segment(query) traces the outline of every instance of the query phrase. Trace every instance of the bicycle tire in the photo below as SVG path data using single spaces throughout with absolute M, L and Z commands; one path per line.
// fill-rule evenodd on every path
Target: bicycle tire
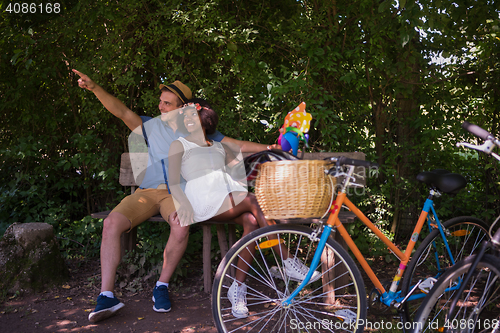
M 458 262 L 444 273 L 436 283 L 424 300 L 419 310 L 416 314 L 413 333 L 426 332 L 496 332 L 500 331 L 500 258 L 486 253 L 479 262 L 471 279 L 465 287 L 456 304 L 454 313 L 449 314 L 449 308 L 458 290 L 449 287 L 457 284 L 468 272 L 471 268 L 477 255 L 470 256 Z
M 318 269 L 325 267 L 320 278 L 316 281 L 305 286 L 289 307 L 284 307 L 282 303 L 300 283 L 291 281 L 283 274 L 281 278 L 273 277 L 271 271 L 274 265 L 280 273 L 284 271 L 282 256 L 272 248 L 264 248 L 262 241 L 278 240 L 286 246 L 290 254 L 298 258 L 309 268 L 318 242 L 311 240 L 312 228 L 296 225 L 276 225 L 258 229 L 239 240 L 230 250 L 220 263 L 215 276 L 212 292 L 212 313 L 218 332 L 256 331 L 261 332 L 319 331 L 324 332 L 335 331 L 362 332 L 367 310 L 366 292 L 361 274 L 353 260 L 344 248 L 329 236 Z M 229 287 L 234 279 L 231 270 L 235 270 L 239 254 L 250 246 L 257 249 L 246 279 L 249 316 L 240 320 L 232 316 L 230 303 L 226 295 Z M 327 261 L 334 258 L 336 264 L 330 268 Z M 348 318 L 354 313 L 354 317 Z
M 409 262 L 404 275 L 401 287 L 401 296 L 406 295 L 418 281 L 431 277 L 437 278 L 444 273 L 444 271 L 452 265 L 449 255 L 445 248 L 441 235 L 437 228 L 427 235 L 417 249 Z M 456 262 L 472 254 L 481 244 L 485 240 L 489 240 L 488 225 L 480 219 L 468 216 L 461 216 L 450 219 L 442 224 L 445 231 L 450 248 Z M 411 294 L 421 298 L 406 301 L 403 305 L 404 315 L 403 317 L 406 322 L 412 322 L 413 318 L 425 296 L 425 292 L 418 288 Z M 437 262 L 433 249 L 433 242 L 435 242 L 439 259 L 440 268 L 438 268 Z

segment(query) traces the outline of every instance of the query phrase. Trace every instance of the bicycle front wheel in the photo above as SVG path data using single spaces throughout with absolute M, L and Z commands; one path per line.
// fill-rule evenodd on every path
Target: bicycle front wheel
M 415 252 L 407 266 L 401 288 L 402 297 L 408 294 L 408 293 L 418 281 L 427 281 L 422 283 L 421 288 L 417 288 L 412 294 L 411 298 L 404 303 L 404 312 L 406 321 L 411 322 L 415 314 L 420 306 L 430 287 L 428 283 L 436 280 L 454 263 L 474 253 L 475 250 L 479 248 L 482 242 L 489 239 L 488 226 L 485 222 L 477 218 L 465 216 L 453 218 L 443 223 L 443 227 L 449 247 L 449 253 L 438 229 L 433 230 L 422 242 Z M 451 260 L 450 251 L 454 261 Z
M 474 272 L 454 306 L 454 310 L 450 313 L 450 307 L 463 279 L 471 268 L 476 256 L 469 257 L 459 262 L 449 269 L 436 283 L 424 300 L 421 307 L 415 317 L 415 332 L 500 332 L 500 259 L 492 255 L 486 254 L 480 261 Z
M 223 259 L 218 268 L 214 281 L 212 293 L 212 310 L 215 323 L 219 332 L 251 331 L 256 332 L 362 332 L 367 308 L 365 287 L 359 270 L 350 256 L 339 244 L 329 237 L 313 276 L 314 281 L 305 286 L 289 305 L 282 304 L 300 284 L 300 280 L 293 276 L 285 260 L 297 260 L 303 269 L 310 267 L 318 243 L 316 238 L 312 236 L 313 229 L 297 225 L 277 225 L 256 230 L 244 237 L 235 244 Z M 249 268 L 246 275 L 248 316 L 239 319 L 233 315 L 231 303 L 228 298 L 228 290 L 234 282 L 236 273 L 243 270 L 241 263 L 250 249 L 253 253 L 250 262 L 245 262 Z

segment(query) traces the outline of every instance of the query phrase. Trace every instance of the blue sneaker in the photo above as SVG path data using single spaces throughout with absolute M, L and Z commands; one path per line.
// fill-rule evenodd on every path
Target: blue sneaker
M 153 295 L 152 299 L 155 303 L 153 307 L 153 310 L 157 312 L 169 312 L 171 309 L 171 303 L 169 297 L 168 287 L 163 285 L 161 286 L 156 286 L 153 291 Z
M 99 295 L 97 299 L 97 304 L 95 310 L 89 314 L 89 321 L 93 323 L 106 319 L 112 316 L 120 309 L 125 305 L 116 298 L 110 298 L 103 295 Z

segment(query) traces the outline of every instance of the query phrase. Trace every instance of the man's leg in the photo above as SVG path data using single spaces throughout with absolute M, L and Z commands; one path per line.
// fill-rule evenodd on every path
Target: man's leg
M 92 322 L 97 322 L 107 318 L 113 315 L 124 306 L 113 294 L 116 271 L 121 259 L 120 238 L 122 233 L 130 229 L 131 224 L 128 218 L 122 214 L 117 212 L 111 212 L 103 223 L 103 228 L 100 254 L 101 264 L 101 293 L 98 297 L 97 301 L 97 305 L 94 311 L 89 314 L 89 320 Z
M 170 280 L 187 247 L 189 236 L 189 227 L 182 227 L 176 217 L 176 213 L 175 212 L 170 215 L 169 221 L 170 227 L 170 233 L 163 255 L 163 263 L 162 270 L 159 280 L 160 281 L 168 284 Z
M 169 215 L 168 220 L 170 227 L 170 233 L 163 255 L 164 260 L 160 277 L 153 291 L 153 300 L 155 304 L 153 308 L 155 312 L 169 312 L 171 309 L 171 304 L 168 292 L 168 285 L 171 278 L 186 249 L 188 243 L 189 227 L 182 227 L 179 223 L 179 221 L 176 216 L 176 212 L 174 212 Z
M 170 226 L 170 234 L 164 252 L 164 258 L 161 275 L 159 281 L 163 283 L 168 283 L 185 251 L 188 243 L 189 233 L 189 227 L 182 227 L 176 215 L 176 211 L 169 215 L 168 219 Z M 235 207 L 227 210 L 223 213 L 216 216 L 216 218 L 222 221 L 232 219 L 237 223 L 243 226 L 243 236 L 259 228 L 259 222 L 263 224 L 268 225 L 259 207 L 255 208 L 255 204 L 252 200 L 253 197 L 248 196 Z M 260 216 L 263 221 L 258 221 L 254 214 Z M 250 258 L 247 259 L 251 261 L 251 254 L 249 253 Z M 244 272 L 242 276 L 242 282 L 244 279 Z M 229 196 L 224 201 L 229 201 Z M 255 210 L 253 215 L 251 210 Z M 161 210 L 163 216 L 165 213 Z
M 121 234 L 136 226 L 159 212 L 158 206 L 158 202 L 155 196 L 156 191 L 138 189 L 132 194 L 124 198 L 120 204 L 110 213 L 103 223 L 103 227 L 100 258 L 101 256 L 101 293 L 97 299 L 97 304 L 95 310 L 89 314 L 89 321 L 96 322 L 107 318 L 115 314 L 124 304 L 117 300 L 113 293 L 117 267 L 120 263 L 121 259 Z
M 116 212 L 111 212 L 103 223 L 102 241 L 100 250 L 101 270 L 101 292 L 108 291 L 113 292 L 114 288 L 117 267 L 120 263 L 121 259 L 121 234 L 131 228 L 131 222 L 123 214 Z

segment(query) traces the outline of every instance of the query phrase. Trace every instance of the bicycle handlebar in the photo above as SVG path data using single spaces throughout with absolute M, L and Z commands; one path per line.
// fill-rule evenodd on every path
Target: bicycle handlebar
M 486 140 L 490 139 L 494 139 L 494 137 L 492 134 L 478 126 L 474 124 L 472 124 L 466 121 L 464 121 L 462 125 L 462 128 L 466 129 L 466 130 L 480 138 Z
M 464 147 L 477 150 L 485 153 L 494 157 L 500 161 L 500 156 L 496 154 L 492 151 L 495 146 L 500 147 L 500 140 L 487 131 L 480 127 L 476 125 L 470 123 L 466 121 L 462 125 L 463 128 L 480 138 L 486 141 L 481 145 L 475 145 L 465 142 L 457 143 L 457 147 L 463 146 Z

